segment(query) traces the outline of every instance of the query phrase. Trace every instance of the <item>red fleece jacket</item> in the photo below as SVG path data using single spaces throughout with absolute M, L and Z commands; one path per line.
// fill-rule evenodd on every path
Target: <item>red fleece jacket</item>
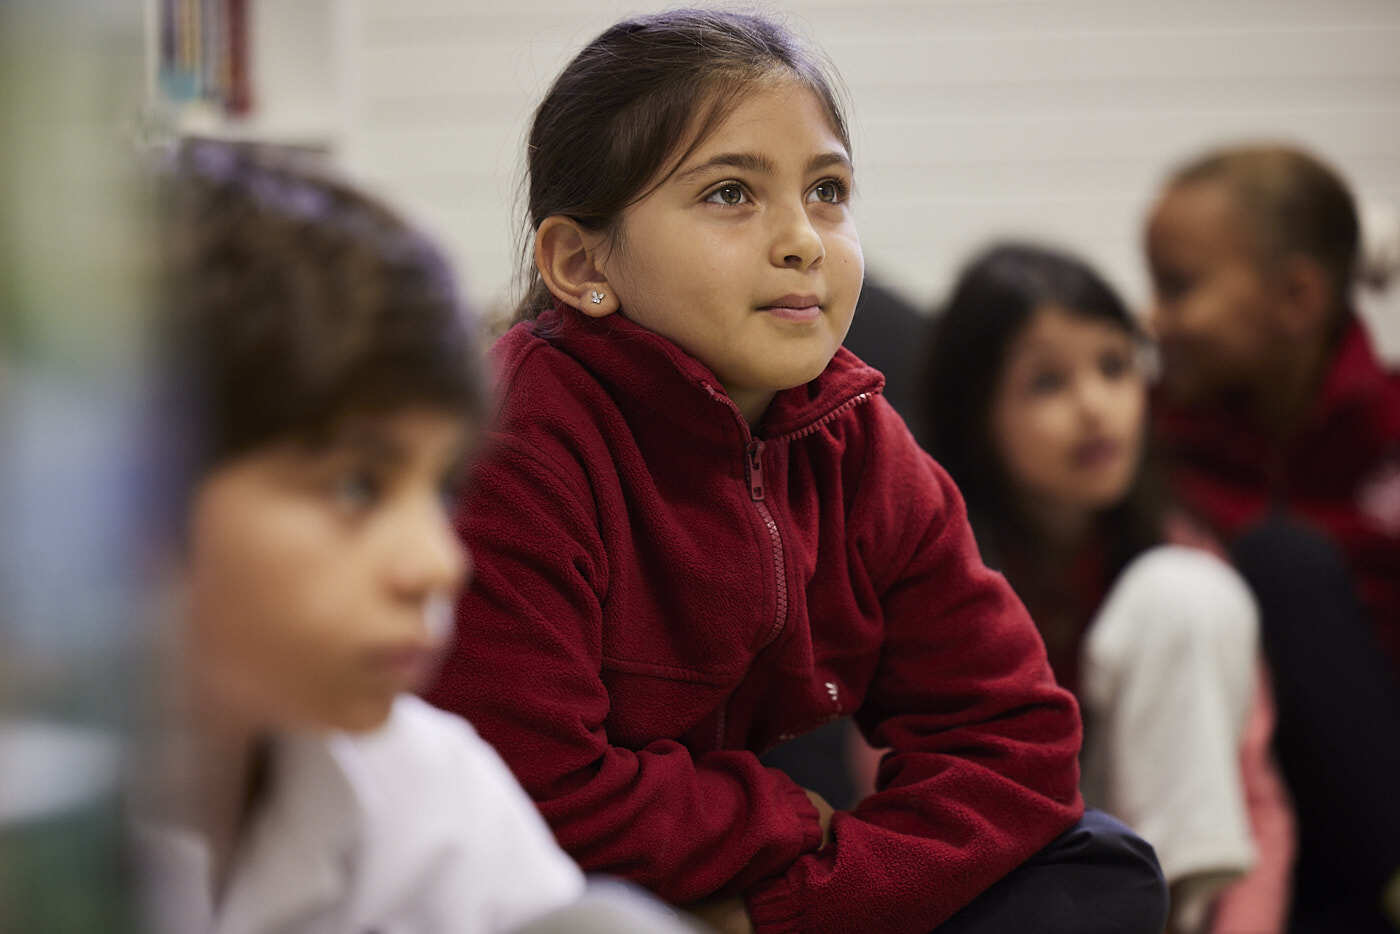
M 1257 431 L 1246 413 L 1226 404 L 1190 409 L 1164 404 L 1158 406 L 1157 431 L 1172 465 L 1172 479 L 1178 498 L 1228 540 L 1259 520 L 1272 508 L 1281 508 L 1326 532 L 1345 554 L 1377 629 L 1378 638 L 1400 671 L 1400 374 L 1387 372 L 1375 356 L 1362 323 L 1353 320 L 1343 335 L 1309 416 L 1291 440 L 1279 443 Z
M 475 558 L 478 576 L 459 608 L 459 637 L 430 699 L 469 718 L 511 765 L 567 849 L 585 868 L 633 879 L 674 903 L 742 892 L 759 931 L 927 932 L 1071 825 L 1083 811 L 1077 789 L 1080 724 L 1073 698 L 1054 684 L 1037 631 L 1003 579 L 980 564 L 956 487 L 920 449 L 880 393 L 884 378 L 843 349 L 814 382 L 779 394 L 755 435 L 707 368 L 668 341 L 616 315 L 599 320 L 558 308 L 510 331 L 497 345 L 503 404 L 489 452 L 476 468 L 458 525 Z M 755 756 L 782 739 L 851 712 L 873 744 L 893 748 L 879 771 L 879 792 L 832 821 L 833 844 L 821 849 L 817 813 L 797 784 Z

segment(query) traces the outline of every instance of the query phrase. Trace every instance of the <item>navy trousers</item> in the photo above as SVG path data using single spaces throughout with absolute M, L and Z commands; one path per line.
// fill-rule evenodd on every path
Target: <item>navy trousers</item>
M 1299 843 L 1290 931 L 1296 934 L 1392 934 L 1397 930 L 1381 914 L 1381 890 L 1400 864 L 1400 679 L 1379 646 L 1341 551 L 1319 531 L 1278 514 L 1240 537 L 1232 547 L 1234 561 L 1259 600 L 1263 644 L 1272 670 L 1277 711 L 1275 750 L 1298 815 Z
M 1165 882 L 1152 847 L 1119 821 L 1099 811 L 1091 810 L 1073 827 L 936 929 L 938 934 L 1134 934 L 1159 934 L 1165 927 L 1169 904 Z

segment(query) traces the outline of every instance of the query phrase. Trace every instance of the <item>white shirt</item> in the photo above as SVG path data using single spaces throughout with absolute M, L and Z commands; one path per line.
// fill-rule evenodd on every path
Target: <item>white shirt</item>
M 578 898 L 585 888 L 582 873 L 558 846 L 533 805 L 498 756 L 466 722 L 407 695 L 397 700 L 387 724 L 368 735 L 337 733 L 281 737 L 274 746 L 270 788 L 234 859 L 222 904 L 213 905 L 210 854 L 206 841 L 187 830 L 166 825 L 142 828 L 137 834 L 151 870 L 151 913 L 156 929 L 169 934 L 273 934 L 427 934 L 431 932 L 492 932 L 512 929 Z

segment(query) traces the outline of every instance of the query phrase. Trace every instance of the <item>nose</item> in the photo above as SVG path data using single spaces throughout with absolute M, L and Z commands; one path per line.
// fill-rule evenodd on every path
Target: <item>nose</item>
M 1082 377 L 1077 381 L 1076 398 L 1081 418 L 1089 424 L 1096 425 L 1103 420 L 1112 390 L 1107 381 L 1095 374 Z
M 799 204 L 783 211 L 777 216 L 772 242 L 770 259 L 773 265 L 805 271 L 819 264 L 826 254 L 822 238 L 813 226 L 804 206 Z
M 417 601 L 436 594 L 454 595 L 468 583 L 472 569 L 469 553 L 457 537 L 439 501 L 433 497 L 425 497 L 426 501 L 415 508 L 415 521 L 408 524 L 398 543 L 393 559 L 392 577 L 395 588 L 406 598 Z

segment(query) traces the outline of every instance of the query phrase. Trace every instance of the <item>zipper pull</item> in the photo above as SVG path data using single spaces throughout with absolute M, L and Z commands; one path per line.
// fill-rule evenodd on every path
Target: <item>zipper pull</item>
M 753 439 L 747 449 L 747 472 L 751 498 L 755 501 L 762 501 L 764 497 L 764 485 L 761 461 L 761 456 L 764 446 L 763 440 Z

